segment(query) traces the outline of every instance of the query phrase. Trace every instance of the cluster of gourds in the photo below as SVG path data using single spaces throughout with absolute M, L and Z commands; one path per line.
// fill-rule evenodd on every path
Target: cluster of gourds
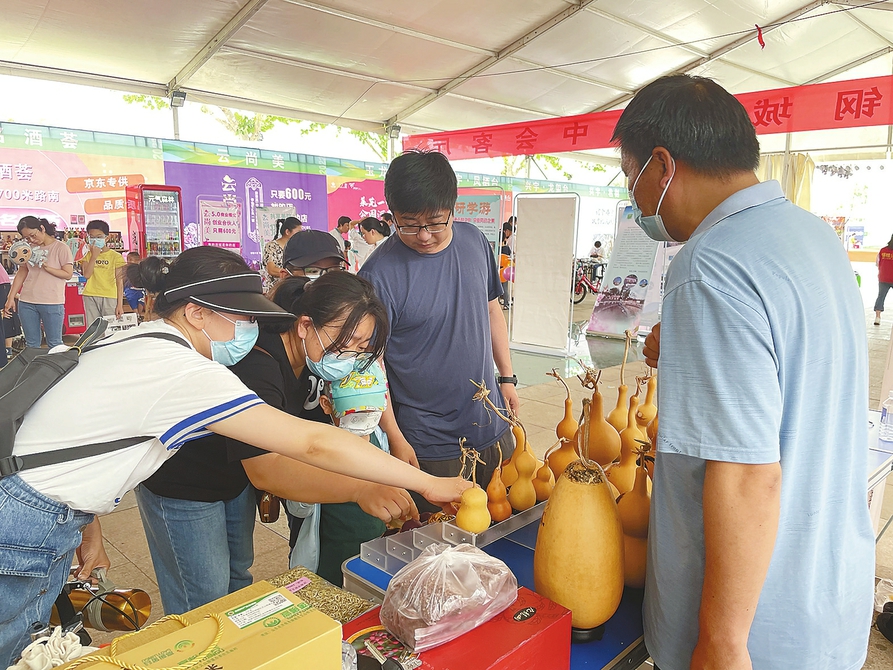
M 598 388 L 600 373 L 588 368 L 581 382 L 593 391 L 591 399 L 584 399 L 580 422 L 572 439 L 546 456 L 558 479 L 541 520 L 534 558 L 534 576 L 536 592 L 572 610 L 572 625 L 580 630 L 599 627 L 612 616 L 619 605 L 624 586 L 644 587 L 646 548 L 651 482 L 648 469 L 653 467 L 652 451 L 657 429 L 656 380 L 654 375 L 638 380 L 636 393 L 627 401 L 629 388 L 622 382 L 631 337 L 628 333 L 616 406 L 605 418 L 604 399 Z M 572 410 L 569 393 L 565 414 L 557 430 L 568 429 Z M 643 383 L 647 388 L 645 400 L 640 406 L 639 395 Z M 593 560 L 597 561 L 598 569 L 593 571 Z
M 499 450 L 499 462 L 485 491 L 477 487 L 466 490 L 463 494 L 455 521 L 456 525 L 467 531 L 477 533 L 487 529 L 492 522 L 500 522 L 509 518 L 514 510 L 519 512 L 531 508 L 538 502 L 548 499 L 554 485 L 555 478 L 547 462 L 540 463 L 534 454 L 526 435 L 526 430 L 517 417 L 496 407 L 488 397 L 489 391 L 484 383 L 472 382 L 479 389 L 473 398 L 484 403 L 488 409 L 510 425 L 515 444 L 511 458 L 503 463 L 501 447 Z M 461 445 L 465 459 L 471 458 L 482 463 L 476 453 L 472 455 L 465 450 L 463 441 Z M 476 483 L 474 473 L 471 480 Z

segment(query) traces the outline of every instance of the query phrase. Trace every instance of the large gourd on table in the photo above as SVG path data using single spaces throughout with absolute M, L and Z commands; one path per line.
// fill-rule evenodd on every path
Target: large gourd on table
M 599 464 L 586 458 L 584 453 L 582 458 L 571 463 L 561 477 L 557 478 L 540 523 L 534 558 L 534 580 L 536 592 L 570 609 L 572 613 L 572 625 L 579 636 L 596 630 L 612 616 L 619 606 L 623 590 L 624 571 L 622 526 L 613 494 L 603 470 Z

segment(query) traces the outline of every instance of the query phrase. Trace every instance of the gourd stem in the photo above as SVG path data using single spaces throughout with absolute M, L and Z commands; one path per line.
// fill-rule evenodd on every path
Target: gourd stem
M 631 345 L 632 337 L 632 332 L 629 330 L 625 330 L 624 333 L 625 339 L 625 343 L 623 359 L 621 364 L 620 379 L 620 385 L 623 386 L 624 384 L 624 378 L 625 368 L 627 360 L 629 350 Z
M 558 380 L 564 387 L 567 395 L 567 399 L 570 400 L 571 398 L 571 394 L 568 386 L 558 373 L 556 368 L 553 368 L 551 372 L 547 372 L 546 375 L 551 376 Z

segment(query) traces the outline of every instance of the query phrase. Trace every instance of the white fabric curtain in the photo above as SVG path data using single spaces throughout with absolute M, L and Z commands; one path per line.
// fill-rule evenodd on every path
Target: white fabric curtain
M 775 180 L 779 181 L 787 198 L 800 207 L 809 211 L 811 203 L 811 188 L 815 165 L 813 161 L 808 154 L 795 153 L 788 156 L 787 163 L 783 154 L 762 155 L 757 175 L 761 181 Z

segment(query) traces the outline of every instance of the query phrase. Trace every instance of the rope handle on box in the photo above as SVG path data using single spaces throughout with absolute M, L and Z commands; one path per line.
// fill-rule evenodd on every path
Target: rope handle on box
M 216 613 L 212 613 L 205 616 L 202 620 L 209 619 L 215 620 L 217 624 L 217 632 L 208 647 L 187 666 L 180 665 L 172 668 L 153 668 L 125 662 L 116 658 L 118 643 L 140 631 L 135 631 L 114 639 L 110 647 L 111 654 L 107 656 L 98 654 L 86 656 L 78 659 L 69 666 L 69 670 L 74 670 L 84 664 L 91 662 L 101 662 L 116 666 L 123 670 L 188 670 L 204 662 L 213 652 L 222 637 L 224 629 L 224 623 L 222 617 Z M 182 616 L 174 614 L 163 617 L 147 627 L 141 630 L 145 631 L 166 621 L 177 621 L 185 628 L 191 624 Z

